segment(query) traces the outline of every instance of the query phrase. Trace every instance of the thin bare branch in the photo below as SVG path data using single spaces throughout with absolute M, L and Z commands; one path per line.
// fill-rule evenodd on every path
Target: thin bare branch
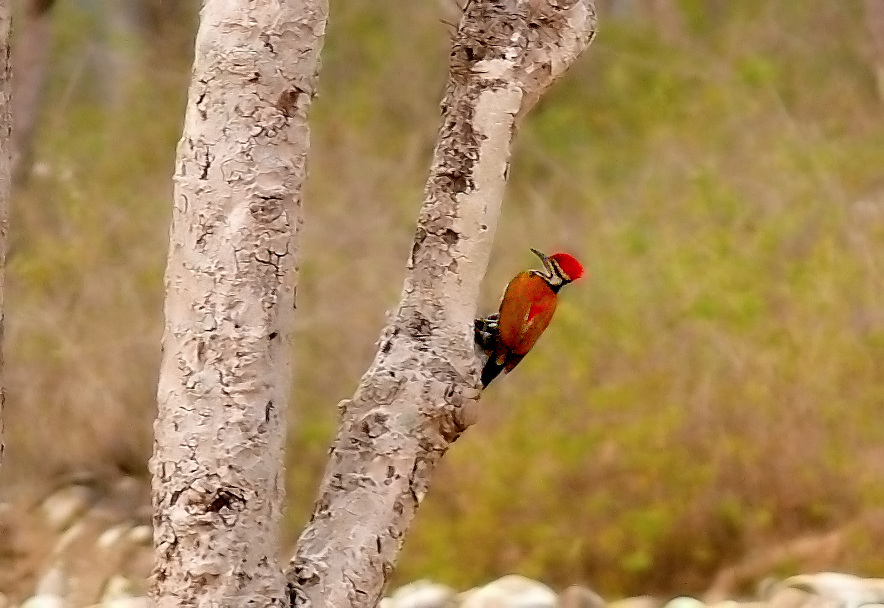
M 3 434 L 3 415 L 5 396 L 3 377 L 3 356 L 2 352 L 4 320 L 4 282 L 7 239 L 9 200 L 11 192 L 12 152 L 12 123 L 11 119 L 9 42 L 11 18 L 8 0 L 0 0 L 0 465 L 2 462 L 4 449 Z

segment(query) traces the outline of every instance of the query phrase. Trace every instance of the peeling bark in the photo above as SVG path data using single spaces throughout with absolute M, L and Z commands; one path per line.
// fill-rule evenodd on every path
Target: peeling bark
M 9 201 L 11 189 L 12 151 L 12 137 L 10 90 L 10 55 L 9 51 L 10 25 L 10 11 L 9 0 L 0 0 L 0 464 L 2 464 L 4 450 L 3 433 L 3 419 L 5 400 L 5 384 L 3 383 L 4 359 L 2 354 L 4 321 L 4 282 L 7 239 Z
M 295 0 L 269 3 L 252 0 L 206 0 L 202 9 L 184 128 L 177 152 L 173 211 L 166 281 L 164 353 L 160 371 L 154 455 L 152 459 L 155 559 L 151 593 L 157 607 L 204 606 L 281 606 L 286 602 L 283 574 L 278 562 L 277 530 L 282 507 L 284 426 L 290 374 L 291 329 L 296 287 L 297 233 L 309 135 L 307 112 L 313 96 L 327 12 L 326 0 Z
M 425 495 L 435 466 L 454 440 L 476 419 L 480 364 L 474 347 L 473 326 L 481 281 L 485 273 L 500 210 L 516 122 L 589 45 L 595 33 L 595 10 L 590 0 L 471 0 L 466 7 L 453 43 L 441 127 L 398 310 L 382 334 L 378 353 L 352 398 L 340 404 L 342 419 L 310 522 L 300 537 L 287 577 L 293 606 L 373 607 L 381 595 L 419 503 Z
M 42 103 L 42 99 L 46 81 L 51 47 L 51 10 L 56 0 L 29 0 L 24 23 L 13 50 L 13 60 L 15 67 L 14 89 L 12 115 L 15 122 L 12 147 L 13 153 L 13 178 L 16 183 L 25 181 L 30 170 L 33 138 Z

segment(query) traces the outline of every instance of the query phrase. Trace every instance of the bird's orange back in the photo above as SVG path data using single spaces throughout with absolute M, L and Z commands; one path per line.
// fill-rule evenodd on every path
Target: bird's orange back
M 508 285 L 500 305 L 499 320 L 500 343 L 519 358 L 509 366 L 510 370 L 534 345 L 549 323 L 556 309 L 557 295 L 542 277 L 534 271 L 525 271 L 518 274 Z

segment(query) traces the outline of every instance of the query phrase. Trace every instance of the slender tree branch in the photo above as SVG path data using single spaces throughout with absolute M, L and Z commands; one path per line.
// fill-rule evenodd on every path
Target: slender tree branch
M 30 169 L 34 135 L 40 113 L 47 75 L 52 44 L 51 25 L 51 12 L 56 0 L 30 0 L 27 4 L 27 9 L 20 35 L 17 36 L 13 56 L 15 71 L 12 114 L 15 125 L 12 147 L 13 157 L 13 179 L 17 184 L 26 180 Z
M 352 398 L 340 404 L 342 419 L 310 523 L 301 536 L 287 575 L 292 605 L 372 607 L 381 595 L 419 503 L 426 494 L 432 472 L 453 441 L 475 420 L 479 396 L 478 361 L 473 342 L 473 325 L 481 282 L 486 270 L 507 177 L 510 150 L 517 121 L 588 46 L 595 33 L 595 8 L 590 0 L 473 0 L 467 4 L 453 43 L 441 127 L 407 270 L 400 306 L 381 336 L 379 351 Z
M 12 123 L 11 119 L 9 41 L 10 35 L 10 8 L 8 0 L 0 0 L 0 464 L 2 464 L 4 448 L 3 435 L 3 420 L 5 397 L 5 386 L 3 382 L 4 360 L 2 348 L 3 344 L 4 314 L 4 282 L 7 239 L 9 201 L 11 192 L 12 152 Z

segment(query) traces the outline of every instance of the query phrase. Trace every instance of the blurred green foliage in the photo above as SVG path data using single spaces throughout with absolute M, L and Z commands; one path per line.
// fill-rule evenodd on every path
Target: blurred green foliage
M 561 585 L 583 580 L 607 594 L 703 590 L 716 571 L 756 549 L 814 532 L 837 528 L 874 508 L 884 497 L 880 460 L 884 388 L 884 109 L 870 72 L 859 1 L 675 3 L 666 26 L 638 12 L 602 21 L 602 31 L 585 57 L 534 111 L 521 130 L 485 296 L 490 311 L 509 277 L 533 262 L 528 247 L 570 250 L 586 262 L 590 277 L 568 289 L 550 331 L 515 373 L 495 383 L 482 400 L 482 419 L 450 450 L 406 544 L 396 579 L 431 577 L 462 588 L 513 570 Z M 14 200 L 8 286 L 9 466 L 4 474 L 24 476 L 97 463 L 141 472 L 149 452 L 162 306 L 162 283 L 175 144 L 179 136 L 189 70 L 187 27 L 165 34 L 179 43 L 145 47 L 122 107 L 104 103 L 87 18 L 64 4 L 57 16 L 56 56 L 37 144 L 35 174 Z M 335 402 L 348 396 L 371 359 L 385 311 L 395 305 L 435 134 L 450 31 L 435 4 L 340 0 L 333 4 L 313 127 L 297 325 L 297 375 L 292 406 L 288 539 L 294 540 L 310 509 L 337 418 Z M 881 569 L 880 544 L 863 537 L 835 567 Z

